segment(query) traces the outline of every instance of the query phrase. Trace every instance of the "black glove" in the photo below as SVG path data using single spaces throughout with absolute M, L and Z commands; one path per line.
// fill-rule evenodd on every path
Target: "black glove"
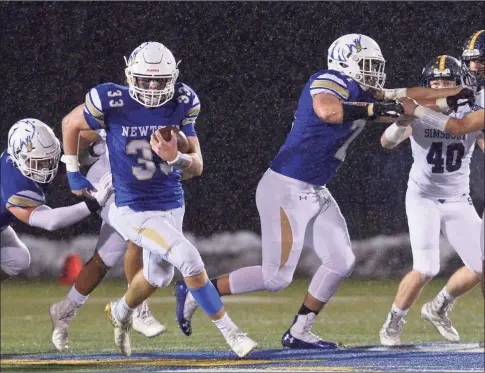
M 472 105 L 475 103 L 475 96 L 474 91 L 468 88 L 463 88 L 459 93 L 453 96 L 450 96 L 446 97 L 446 102 L 449 108 L 453 111 L 457 111 L 459 107 L 467 104 Z
M 404 114 L 404 107 L 401 102 L 394 100 L 390 100 L 386 101 L 376 102 L 371 105 L 373 105 L 372 110 L 374 118 L 378 116 L 385 116 L 392 117 L 396 118 L 400 116 L 400 114 Z

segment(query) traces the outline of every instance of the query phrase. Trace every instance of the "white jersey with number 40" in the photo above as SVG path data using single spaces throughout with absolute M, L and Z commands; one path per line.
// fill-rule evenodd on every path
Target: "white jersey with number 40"
M 479 131 L 461 136 L 453 136 L 427 126 L 417 119 L 412 122 L 412 134 L 410 138 L 414 161 L 410 172 L 408 186 L 423 196 L 438 199 L 448 199 L 462 196 L 469 193 L 470 160 L 474 150 L 477 138 L 482 137 L 483 133 Z M 467 113 L 471 111 L 469 107 L 463 107 L 455 116 L 462 117 Z

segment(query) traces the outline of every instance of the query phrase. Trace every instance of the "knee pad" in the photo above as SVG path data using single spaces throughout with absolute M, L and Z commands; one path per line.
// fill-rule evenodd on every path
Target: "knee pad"
M 440 265 L 441 264 L 437 263 L 425 262 L 427 263 L 416 263 L 413 265 L 413 269 L 418 272 L 422 274 L 423 276 L 431 278 L 435 277 L 439 272 L 440 270 Z
M 344 278 L 345 278 L 349 277 L 352 273 L 354 269 L 356 261 L 355 255 L 352 252 L 352 256 L 347 257 L 345 262 L 338 268 L 334 271 L 333 272 L 339 275 Z
M 143 271 L 145 279 L 154 287 L 167 287 L 171 282 L 173 278 L 174 274 L 174 267 L 169 263 L 161 258 L 161 257 L 149 252 L 144 255 L 144 262 Z
M 24 245 L 23 247 L 2 247 L 1 264 L 1 269 L 10 276 L 14 276 L 22 271 L 27 269 L 30 265 L 31 259 L 30 253 Z
M 205 267 L 201 257 L 197 249 L 187 240 L 183 238 L 173 245 L 170 251 L 167 255 L 166 261 L 168 261 L 178 268 L 184 278 L 189 277 L 195 276 L 203 272 Z
M 266 289 L 271 292 L 277 292 L 282 290 L 288 286 L 292 282 L 292 277 L 285 276 L 279 271 L 275 273 L 269 273 L 263 269 L 263 278 Z
M 329 269 L 323 265 L 321 265 L 316 272 L 313 277 L 309 287 L 309 292 L 314 298 L 319 300 L 319 301 L 327 303 L 337 290 L 341 282 L 348 276 L 347 274 L 352 272 L 353 265 L 351 269 L 350 267 L 350 272 L 348 271 L 342 274 L 336 273 Z

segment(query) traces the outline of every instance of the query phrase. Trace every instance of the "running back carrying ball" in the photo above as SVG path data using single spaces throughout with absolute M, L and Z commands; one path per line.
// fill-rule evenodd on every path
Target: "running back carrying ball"
M 170 141 L 171 137 L 171 131 L 174 131 L 177 135 L 177 144 L 178 150 L 182 153 L 188 153 L 190 149 L 190 148 L 187 137 L 184 133 L 180 131 L 180 129 L 174 126 L 165 126 L 167 127 L 162 127 L 157 130 L 161 134 L 165 141 Z

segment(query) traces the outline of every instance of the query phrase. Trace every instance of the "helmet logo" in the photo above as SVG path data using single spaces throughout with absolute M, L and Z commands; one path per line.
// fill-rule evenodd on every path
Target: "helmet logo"
M 354 50 L 354 48 L 356 53 L 357 53 L 361 52 L 363 48 L 362 49 L 361 41 L 361 37 L 360 34 L 358 39 L 354 39 L 353 44 L 347 44 L 348 47 L 350 52 L 352 53 Z

